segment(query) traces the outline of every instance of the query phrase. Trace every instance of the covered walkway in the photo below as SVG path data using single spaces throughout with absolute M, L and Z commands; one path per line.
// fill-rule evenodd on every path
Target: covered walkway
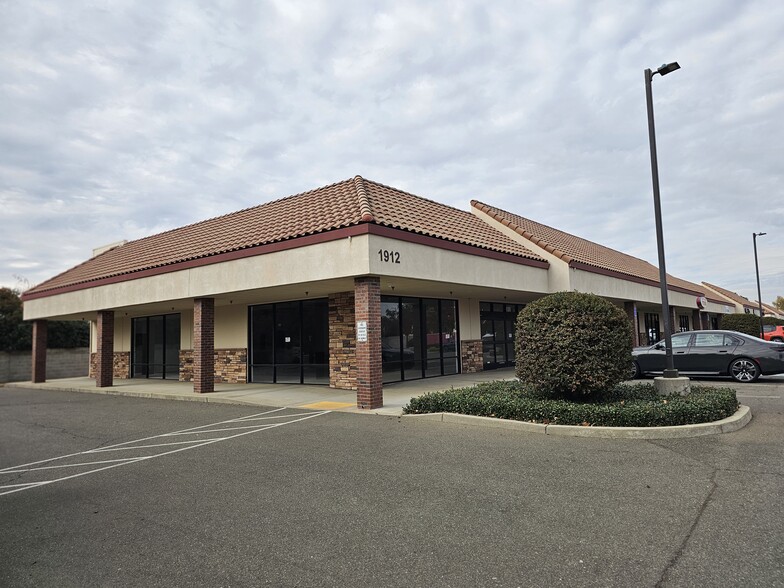
M 50 380 L 40 383 L 23 382 L 13 383 L 14 387 L 36 388 L 79 392 L 203 402 L 213 402 L 277 407 L 295 407 L 352 412 L 367 414 L 401 415 L 403 406 L 412 398 L 428 392 L 464 387 L 487 381 L 514 379 L 514 369 L 509 368 L 469 374 L 463 374 L 385 384 L 383 388 L 384 405 L 381 409 L 361 410 L 356 407 L 356 391 L 331 388 L 327 386 L 287 384 L 215 384 L 215 392 L 203 394 L 194 393 L 192 383 L 169 380 L 147 379 L 114 379 L 113 384 L 105 388 L 96 388 L 94 379 L 86 377 Z

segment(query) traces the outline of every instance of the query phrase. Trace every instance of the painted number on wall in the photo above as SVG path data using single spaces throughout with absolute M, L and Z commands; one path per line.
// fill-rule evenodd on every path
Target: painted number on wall
M 379 249 L 378 252 L 380 260 L 384 262 L 400 264 L 400 253 L 396 251 L 381 249 Z

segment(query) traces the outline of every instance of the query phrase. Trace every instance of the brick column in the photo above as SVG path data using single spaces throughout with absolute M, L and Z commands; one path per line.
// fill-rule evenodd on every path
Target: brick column
M 114 326 L 114 311 L 99 311 L 97 315 L 97 353 L 95 374 L 96 376 L 96 387 L 108 387 L 113 385 L 113 348 Z
M 702 322 L 702 315 L 700 311 L 696 309 L 692 311 L 692 326 L 693 330 L 701 330 L 704 328 Z
M 33 320 L 32 337 L 32 377 L 31 379 L 33 383 L 46 382 L 46 364 L 48 324 L 46 320 Z
M 357 324 L 356 351 L 357 375 L 357 407 L 363 409 L 375 409 L 383 406 L 382 378 L 381 328 L 381 302 L 380 279 L 376 277 L 355 278 L 355 320 Z M 363 342 L 363 333 L 359 331 L 360 322 L 366 324 L 366 335 Z
M 214 298 L 200 298 L 194 300 L 193 347 L 193 385 L 195 393 L 206 393 L 214 391 L 214 375 L 215 371 L 214 358 Z
M 671 306 L 670 309 L 670 315 L 671 333 L 674 334 L 679 332 L 679 326 L 677 313 L 675 307 Z
M 638 317 L 637 314 L 636 302 L 632 301 L 628 301 L 624 303 L 624 309 L 632 325 L 633 329 L 633 346 L 635 347 L 640 346 L 639 335 Z

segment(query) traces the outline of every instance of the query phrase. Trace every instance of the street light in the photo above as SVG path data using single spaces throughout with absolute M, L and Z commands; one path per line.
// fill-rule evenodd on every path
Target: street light
M 672 348 L 672 328 L 667 289 L 665 259 L 660 199 L 657 156 L 656 149 L 654 121 L 652 92 L 651 83 L 653 75 L 657 73 L 663 76 L 680 68 L 677 62 L 661 65 L 654 73 L 649 69 L 645 70 L 645 82 L 649 136 L 656 228 L 662 307 L 664 318 L 664 325 L 666 364 L 666 368 L 663 373 L 664 378 L 677 378 L 679 374 L 674 367 Z
M 759 273 L 756 241 L 756 237 L 766 235 L 763 231 L 759 233 L 753 233 L 754 252 L 756 276 L 758 293 L 759 312 L 760 330 L 760 338 L 764 338 L 763 319 L 763 309 L 761 299 L 761 294 Z

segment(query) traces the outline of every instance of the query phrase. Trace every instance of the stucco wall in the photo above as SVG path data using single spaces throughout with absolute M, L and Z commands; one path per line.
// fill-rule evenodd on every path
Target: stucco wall
M 234 304 L 226 306 L 219 306 L 215 308 L 215 349 L 242 348 L 247 347 L 248 341 L 248 309 L 247 305 Z
M 203 266 L 142 278 L 24 301 L 24 320 L 70 316 L 77 318 L 94 318 L 94 313 L 103 309 L 118 308 L 220 295 L 229 292 L 236 292 L 364 274 L 368 274 L 368 235 L 344 239 Z M 145 314 L 158 314 L 169 311 L 152 307 Z

